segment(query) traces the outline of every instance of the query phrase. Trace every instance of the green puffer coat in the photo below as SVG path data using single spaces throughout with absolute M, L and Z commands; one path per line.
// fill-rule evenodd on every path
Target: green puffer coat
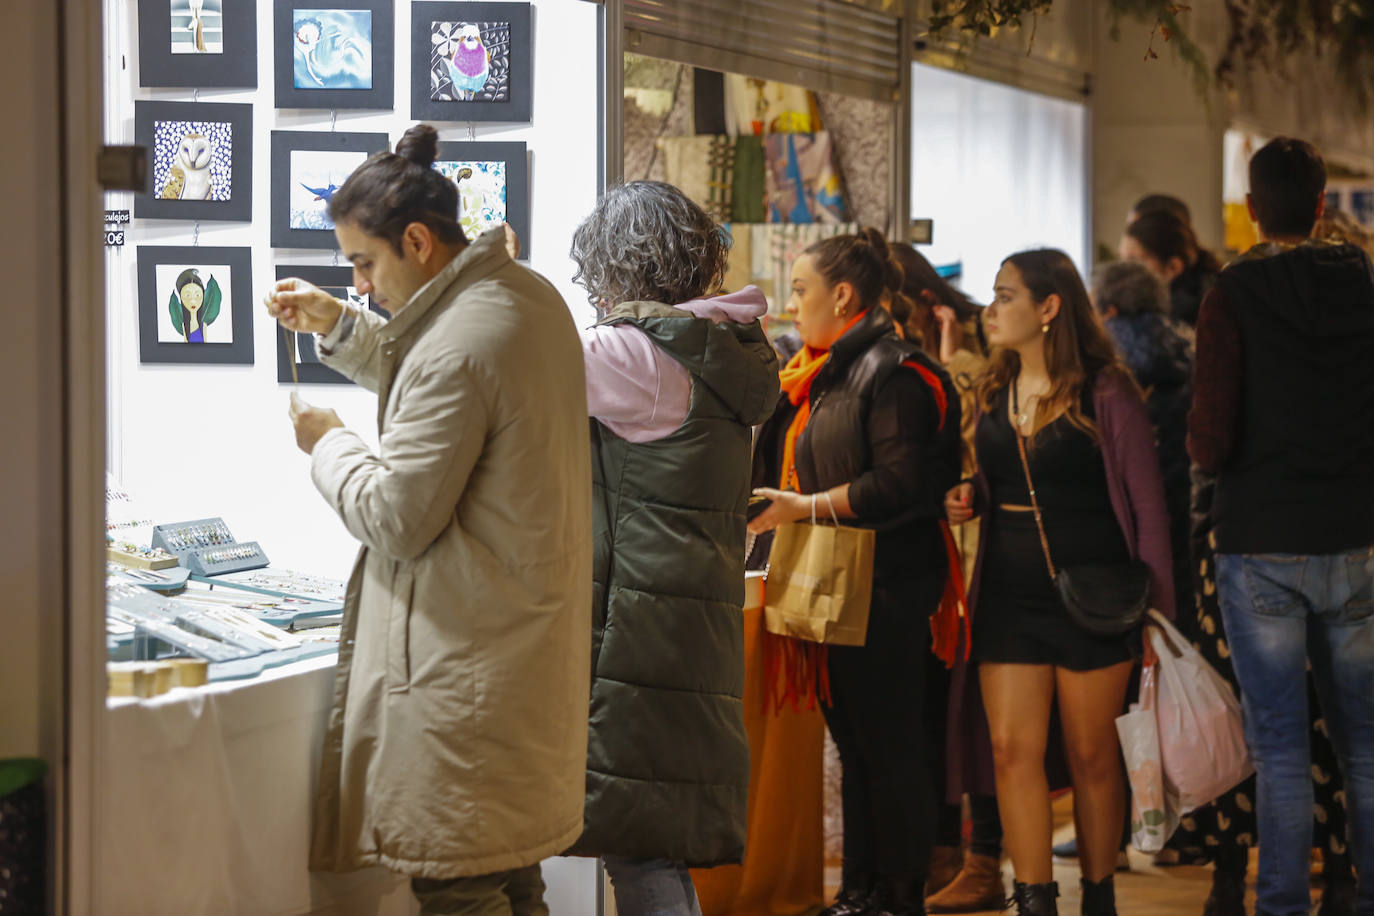
M 691 373 L 693 394 L 684 424 L 666 438 L 635 445 L 592 421 L 594 537 L 592 685 L 585 832 L 570 853 L 666 859 L 698 867 L 740 862 L 744 849 L 749 760 L 742 705 L 744 670 L 742 619 L 746 509 L 750 490 L 751 428 L 768 417 L 779 393 L 776 358 L 760 324 L 717 323 L 662 304 L 634 303 L 617 306 L 602 323 L 633 323 Z

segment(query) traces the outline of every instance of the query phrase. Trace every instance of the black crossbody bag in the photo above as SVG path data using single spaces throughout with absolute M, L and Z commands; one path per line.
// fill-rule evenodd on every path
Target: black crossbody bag
M 1071 619 L 1087 632 L 1101 636 L 1123 635 L 1137 628 L 1142 624 L 1149 607 L 1149 568 L 1143 563 L 1135 559 L 1124 563 L 1098 564 L 1082 564 L 1057 570 L 1052 559 L 1035 488 L 1032 480 L 1023 435 L 1013 426 L 1034 515 L 1049 574 Z

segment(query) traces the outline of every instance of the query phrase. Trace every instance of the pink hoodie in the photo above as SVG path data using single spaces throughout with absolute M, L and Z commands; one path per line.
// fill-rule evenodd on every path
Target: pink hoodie
M 644 332 L 631 324 L 585 328 L 581 333 L 586 367 L 588 414 L 606 425 L 613 433 L 631 442 L 642 443 L 664 438 L 677 429 L 686 418 L 691 402 L 691 376 L 683 366 L 656 346 Z M 767 301 L 760 288 L 751 285 L 731 294 L 679 304 L 676 308 L 716 322 L 752 323 L 767 312 Z

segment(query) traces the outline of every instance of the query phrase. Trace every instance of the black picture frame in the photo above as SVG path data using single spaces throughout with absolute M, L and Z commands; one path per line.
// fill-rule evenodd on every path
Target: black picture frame
M 531 251 L 530 224 L 529 157 L 527 145 L 523 142 L 495 141 L 445 141 L 438 144 L 436 163 L 447 161 L 504 161 L 506 165 L 506 219 L 521 240 L 521 259 L 528 260 Z M 460 191 L 460 208 L 463 199 Z
M 149 151 L 148 185 L 143 193 L 135 196 L 133 217 L 141 219 L 161 219 L 252 222 L 252 105 L 237 103 L 135 101 L 135 142 Z M 225 200 L 203 199 L 198 200 L 162 199 L 159 195 L 166 190 L 166 177 L 160 171 L 157 124 L 176 121 L 229 126 L 230 133 L 229 198 Z
M 140 362 L 146 364 L 227 364 L 250 365 L 254 362 L 253 326 L 254 300 L 252 285 L 251 249 L 246 247 L 172 246 L 137 246 L 137 259 Z M 228 265 L 230 286 L 228 297 L 232 310 L 230 321 L 232 342 L 185 343 L 160 341 L 158 328 L 164 312 L 171 304 L 160 295 L 166 290 L 158 284 L 158 266 Z
M 525 2 L 491 2 L 472 0 L 418 0 L 411 4 L 412 24 L 411 81 L 411 117 L 417 121 L 530 123 L 532 114 L 532 4 Z M 432 22 L 509 22 L 509 53 L 508 98 L 503 101 L 436 101 L 431 99 Z
M 302 384 L 354 384 L 351 380 L 317 360 L 313 334 L 296 333 L 296 379 Z M 276 266 L 276 279 L 299 278 L 322 288 L 351 286 L 353 282 L 352 267 L 312 265 L 280 265 Z M 291 356 L 288 352 L 287 332 L 278 326 L 276 333 L 277 379 L 279 383 L 292 384 Z M 367 296 L 368 308 L 378 314 L 389 317 L 388 313 L 373 304 L 372 296 Z
M 139 86 L 147 88 L 257 88 L 257 20 L 255 3 L 236 0 L 219 0 L 222 51 L 215 53 L 172 53 L 172 0 L 138 0 Z
M 360 152 L 368 155 L 388 149 L 389 139 L 387 133 L 371 132 L 272 131 L 271 136 L 271 188 L 270 243 L 273 248 L 336 249 L 337 243 L 332 229 L 291 228 L 291 194 L 292 190 L 291 153 L 298 151 L 343 152 Z
M 274 0 L 273 58 L 274 64 L 275 108 L 282 109 L 392 110 L 394 106 L 395 59 L 395 14 L 393 0 L 329 0 L 322 2 L 307 0 Z M 372 61 L 372 89 L 339 88 L 335 89 L 295 88 L 295 69 L 294 14 L 297 9 L 316 9 L 370 11 L 372 19 L 371 51 Z

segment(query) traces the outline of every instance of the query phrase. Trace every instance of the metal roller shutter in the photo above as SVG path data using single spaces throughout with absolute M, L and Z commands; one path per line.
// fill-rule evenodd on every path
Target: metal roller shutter
M 688 63 L 695 66 L 795 84 L 816 90 L 837 92 L 892 103 L 902 83 L 901 24 L 896 16 L 837 0 L 651 0 L 622 0 L 626 51 Z

